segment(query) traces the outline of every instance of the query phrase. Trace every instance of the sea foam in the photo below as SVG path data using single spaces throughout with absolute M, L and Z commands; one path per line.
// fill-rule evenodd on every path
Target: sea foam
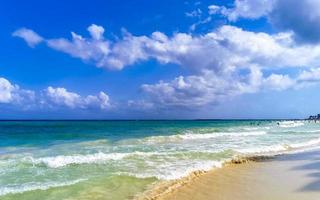
M 218 132 L 200 133 L 196 133 L 192 131 L 187 131 L 186 133 L 166 136 L 153 136 L 138 140 L 138 142 L 147 143 L 156 143 L 173 142 L 187 140 L 198 140 L 211 139 L 223 137 L 242 137 L 255 136 L 264 135 L 268 133 L 265 131 L 249 131 L 229 132 Z
M 194 163 L 190 163 L 180 167 L 166 163 L 159 166 L 159 170 L 150 171 L 132 172 L 123 172 L 118 174 L 121 175 L 125 175 L 132 176 L 138 178 L 156 178 L 159 180 L 174 180 L 182 178 L 187 176 L 196 171 L 208 171 L 213 169 L 214 168 L 221 168 L 226 161 L 218 161 L 210 160 L 212 161 L 206 160 L 208 161 L 201 161 Z
M 286 144 L 281 144 L 268 146 L 264 146 L 253 148 L 239 149 L 235 151 L 242 153 L 243 154 L 251 154 L 278 153 L 286 153 L 286 150 L 289 154 L 289 150 L 291 151 L 298 150 L 302 150 L 305 148 L 313 147 L 319 145 L 320 143 L 320 138 L 316 138 L 305 142 L 296 143 Z
M 111 161 L 121 160 L 125 158 L 137 156 L 144 157 L 144 156 L 163 155 L 167 155 L 170 153 L 152 152 L 139 152 L 135 151 L 137 152 L 125 153 L 103 153 L 101 152 L 92 154 L 88 154 L 80 155 L 81 154 L 73 155 L 61 155 L 50 157 L 36 158 L 29 158 L 33 164 L 44 164 L 49 167 L 52 168 L 58 168 L 63 167 L 74 164 L 102 164 Z
M 48 166 L 48 167 L 55 168 L 63 167 L 72 164 L 82 164 L 99 163 L 111 160 L 119 160 L 129 155 L 128 153 L 103 153 L 99 152 L 99 153 L 83 155 L 61 155 L 53 157 L 46 157 L 42 158 L 32 159 L 33 164 L 40 164 L 42 163 Z
M 12 185 L 4 186 L 0 187 L 0 196 L 3 196 L 9 194 L 23 193 L 25 192 L 37 190 L 47 190 L 52 188 L 68 186 L 76 184 L 83 181 L 86 181 L 86 179 L 77 179 L 77 180 L 62 182 L 57 182 L 37 183 L 33 182 L 17 185 Z
M 302 126 L 304 125 L 304 123 L 300 121 L 281 121 L 280 123 L 279 121 L 279 126 L 283 128 L 292 128 Z
M 183 139 L 189 140 L 190 139 L 207 139 L 221 137 L 227 136 L 238 137 L 250 136 L 263 135 L 267 134 L 267 132 L 265 131 L 252 131 L 248 132 L 216 132 L 212 133 L 196 134 L 188 134 L 188 133 L 183 135 L 179 135 L 177 136 Z

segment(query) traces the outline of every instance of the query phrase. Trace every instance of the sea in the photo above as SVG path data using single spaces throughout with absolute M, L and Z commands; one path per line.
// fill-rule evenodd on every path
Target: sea
M 161 182 L 181 179 L 198 170 L 205 171 L 222 167 L 224 163 L 236 157 L 243 156 L 281 154 L 312 149 L 320 147 L 320 123 L 302 120 L 145 120 L 136 121 L 0 121 L 0 200 L 92 200 L 119 200 L 134 199 Z

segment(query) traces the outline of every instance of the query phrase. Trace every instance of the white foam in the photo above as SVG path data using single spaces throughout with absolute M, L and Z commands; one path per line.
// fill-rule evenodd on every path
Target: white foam
M 166 163 L 158 166 L 158 170 L 146 170 L 139 172 L 129 172 L 119 173 L 119 175 L 124 175 L 133 176 L 137 178 L 156 178 L 159 180 L 174 180 L 182 178 L 187 176 L 196 171 L 208 171 L 213 169 L 214 168 L 221 168 L 226 161 L 211 161 L 207 160 L 209 161 L 201 161 L 190 163 L 186 163 L 182 166 L 178 166 L 171 163 Z
M 304 123 L 300 121 L 281 121 L 280 123 L 279 121 L 279 126 L 283 128 L 290 128 L 302 126 L 304 125 Z
M 133 156 L 143 156 L 162 155 L 166 155 L 170 154 L 168 152 L 164 153 L 158 152 L 142 152 L 120 153 L 106 153 L 98 152 L 100 153 L 81 155 L 62 155 L 51 157 L 46 157 L 34 159 L 35 158 L 27 158 L 32 161 L 33 164 L 44 164 L 49 167 L 52 168 L 57 168 L 62 167 L 73 164 L 100 164 L 109 161 L 119 160 Z
M 319 144 L 320 144 L 320 138 L 318 138 L 316 139 L 310 140 L 306 142 L 298 143 L 294 144 L 290 144 L 290 147 L 295 148 L 301 148 L 313 146 Z
M 185 139 L 207 139 L 226 136 L 240 137 L 247 136 L 251 136 L 264 135 L 268 133 L 264 131 L 250 131 L 248 132 L 219 132 L 203 134 L 189 134 L 179 135 L 180 138 Z
M 269 153 L 273 153 L 278 152 L 285 151 L 289 149 L 289 147 L 285 145 L 273 145 L 271 146 L 266 146 L 253 148 L 241 149 L 235 150 L 238 152 L 244 154 L 256 154 Z
M 222 132 L 202 133 L 195 133 L 188 131 L 190 132 L 188 132 L 184 134 L 180 134 L 167 136 L 156 136 L 148 137 L 142 140 L 142 142 L 153 143 L 159 143 L 171 141 L 173 142 L 181 140 L 192 140 L 209 139 L 223 137 L 240 137 L 255 136 L 264 135 L 268 133 L 265 131 L 250 131 L 240 132 L 242 131 L 236 132 Z
M 127 156 L 128 156 L 128 153 L 112 153 L 108 154 L 99 152 L 99 153 L 84 155 L 68 155 L 70 156 L 61 155 L 53 157 L 47 157 L 35 159 L 32 161 L 34 164 L 38 164 L 43 163 L 49 167 L 53 168 L 57 168 L 66 166 L 72 164 L 82 164 L 99 163 L 104 162 L 110 160 L 118 160 L 122 159 Z
M 289 152 L 290 149 L 290 151 L 303 150 L 304 148 L 308 149 L 307 148 L 313 147 L 320 144 L 320 138 L 316 138 L 318 139 L 313 139 L 305 142 L 289 144 L 283 144 L 268 146 L 259 147 L 255 148 L 251 148 L 236 150 L 238 152 L 245 154 L 256 154 L 271 153 L 275 153 L 279 152 L 284 153 L 285 151 Z
M 73 185 L 86 180 L 87 179 L 78 179 L 78 180 L 63 182 L 56 182 L 40 183 L 36 183 L 32 182 L 18 185 L 12 185 L 1 187 L 0 188 L 0 196 L 3 196 L 9 194 L 23 193 L 25 192 L 37 190 L 47 190 L 51 188 L 61 187 Z

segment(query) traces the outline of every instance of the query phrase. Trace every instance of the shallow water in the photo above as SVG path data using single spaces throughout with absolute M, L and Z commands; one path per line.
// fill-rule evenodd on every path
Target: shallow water
M 303 121 L 222 121 L 217 121 L 28 121 L 0 122 L 0 199 L 53 199 L 129 199 L 143 191 L 152 184 L 162 180 L 169 180 L 181 178 L 196 170 L 208 170 L 214 167 L 220 167 L 223 162 L 237 155 L 274 153 L 315 147 L 320 144 L 320 124 Z

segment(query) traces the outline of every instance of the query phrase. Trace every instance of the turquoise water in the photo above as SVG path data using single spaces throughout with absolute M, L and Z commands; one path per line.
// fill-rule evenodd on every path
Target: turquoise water
M 221 167 L 222 163 L 236 155 L 257 154 L 265 154 L 300 150 L 317 147 L 320 143 L 320 124 L 306 121 L 256 121 L 249 121 L 30 121 L 0 122 L 0 199 L 60 200 L 65 199 L 131 199 L 136 195 L 146 190 L 149 186 L 162 180 L 172 180 L 181 178 L 196 170 L 209 170 L 215 167 Z

